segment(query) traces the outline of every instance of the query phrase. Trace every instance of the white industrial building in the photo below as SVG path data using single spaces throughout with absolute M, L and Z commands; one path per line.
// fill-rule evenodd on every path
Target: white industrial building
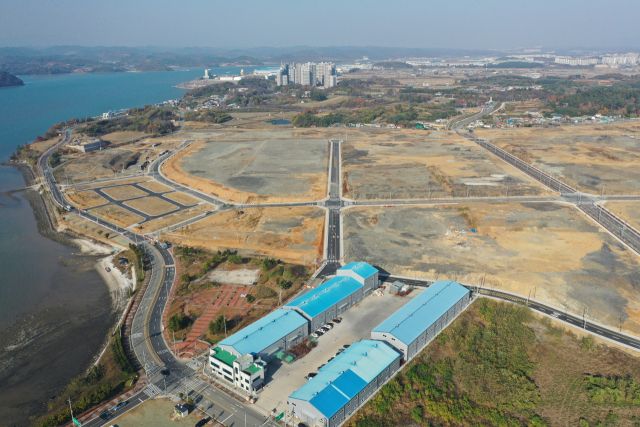
M 276 353 L 287 350 L 304 339 L 308 334 L 308 320 L 295 311 L 279 309 L 243 329 L 218 343 L 217 347 L 210 350 L 209 359 L 212 373 L 249 393 L 253 392 L 262 386 L 265 377 L 266 365 Z
M 405 361 L 409 361 L 418 353 L 452 321 L 462 312 L 471 301 L 470 292 L 467 288 L 453 281 L 436 281 L 435 283 L 415 297 L 404 306 L 371 331 L 371 339 L 385 341 L 403 354 Z

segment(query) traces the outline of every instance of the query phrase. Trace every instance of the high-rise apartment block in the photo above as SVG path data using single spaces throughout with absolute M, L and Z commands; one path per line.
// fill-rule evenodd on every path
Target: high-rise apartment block
M 297 84 L 316 87 L 319 86 L 325 88 L 334 87 L 337 83 L 336 68 L 334 63 L 318 63 L 309 62 L 307 63 L 296 63 L 283 65 L 277 74 L 276 79 L 277 85 Z

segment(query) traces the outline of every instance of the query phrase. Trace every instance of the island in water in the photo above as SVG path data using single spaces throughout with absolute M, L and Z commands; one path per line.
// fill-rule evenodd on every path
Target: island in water
M 17 86 L 24 85 L 23 81 L 17 77 L 9 73 L 4 71 L 0 71 L 0 87 L 4 87 Z

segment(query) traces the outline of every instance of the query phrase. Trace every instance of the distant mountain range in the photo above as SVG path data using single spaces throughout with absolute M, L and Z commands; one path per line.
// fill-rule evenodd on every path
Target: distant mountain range
M 232 57 L 227 57 L 211 52 L 174 52 L 145 48 L 56 46 L 42 49 L 22 48 L 0 48 L 0 70 L 19 75 L 75 73 L 103 73 L 133 71 L 141 72 L 164 71 L 172 71 L 173 67 L 204 68 L 212 68 L 220 66 L 238 66 L 263 65 L 263 62 L 258 59 L 244 55 L 236 55 Z
M 0 87 L 20 86 L 25 84 L 22 80 L 11 74 L 3 71 L 0 71 Z
M 141 72 L 154 71 L 171 71 L 174 67 L 203 68 L 211 68 L 219 66 L 242 66 L 272 64 L 286 62 L 329 61 L 339 63 L 346 63 L 366 57 L 375 62 L 400 60 L 412 57 L 431 58 L 457 58 L 486 56 L 493 57 L 519 53 L 523 51 L 425 48 L 405 48 L 368 46 L 364 47 L 348 46 L 310 47 L 305 45 L 289 47 L 261 47 L 238 49 L 190 47 L 184 48 L 149 46 L 143 47 L 110 47 L 56 46 L 45 48 L 30 48 L 10 47 L 0 48 L 0 69 L 18 75 L 70 73 L 77 72 L 91 73 L 137 71 Z M 554 52 L 558 54 L 575 53 L 577 50 L 565 50 Z M 579 50 L 584 54 L 587 50 Z

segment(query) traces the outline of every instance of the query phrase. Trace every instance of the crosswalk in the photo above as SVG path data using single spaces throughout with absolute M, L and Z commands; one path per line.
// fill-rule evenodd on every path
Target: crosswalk
M 143 392 L 150 398 L 154 398 L 156 396 L 161 393 L 162 390 L 154 384 L 152 383 L 148 383 Z
M 187 362 L 187 366 L 195 371 L 202 366 L 203 362 L 202 362 L 199 360 L 194 360 L 188 363 Z
M 188 378 L 185 383 L 185 381 L 184 380 L 180 382 L 176 385 L 177 389 L 182 391 L 184 389 L 187 393 L 195 389 L 202 387 L 205 383 L 200 379 L 196 377 L 197 378 Z

